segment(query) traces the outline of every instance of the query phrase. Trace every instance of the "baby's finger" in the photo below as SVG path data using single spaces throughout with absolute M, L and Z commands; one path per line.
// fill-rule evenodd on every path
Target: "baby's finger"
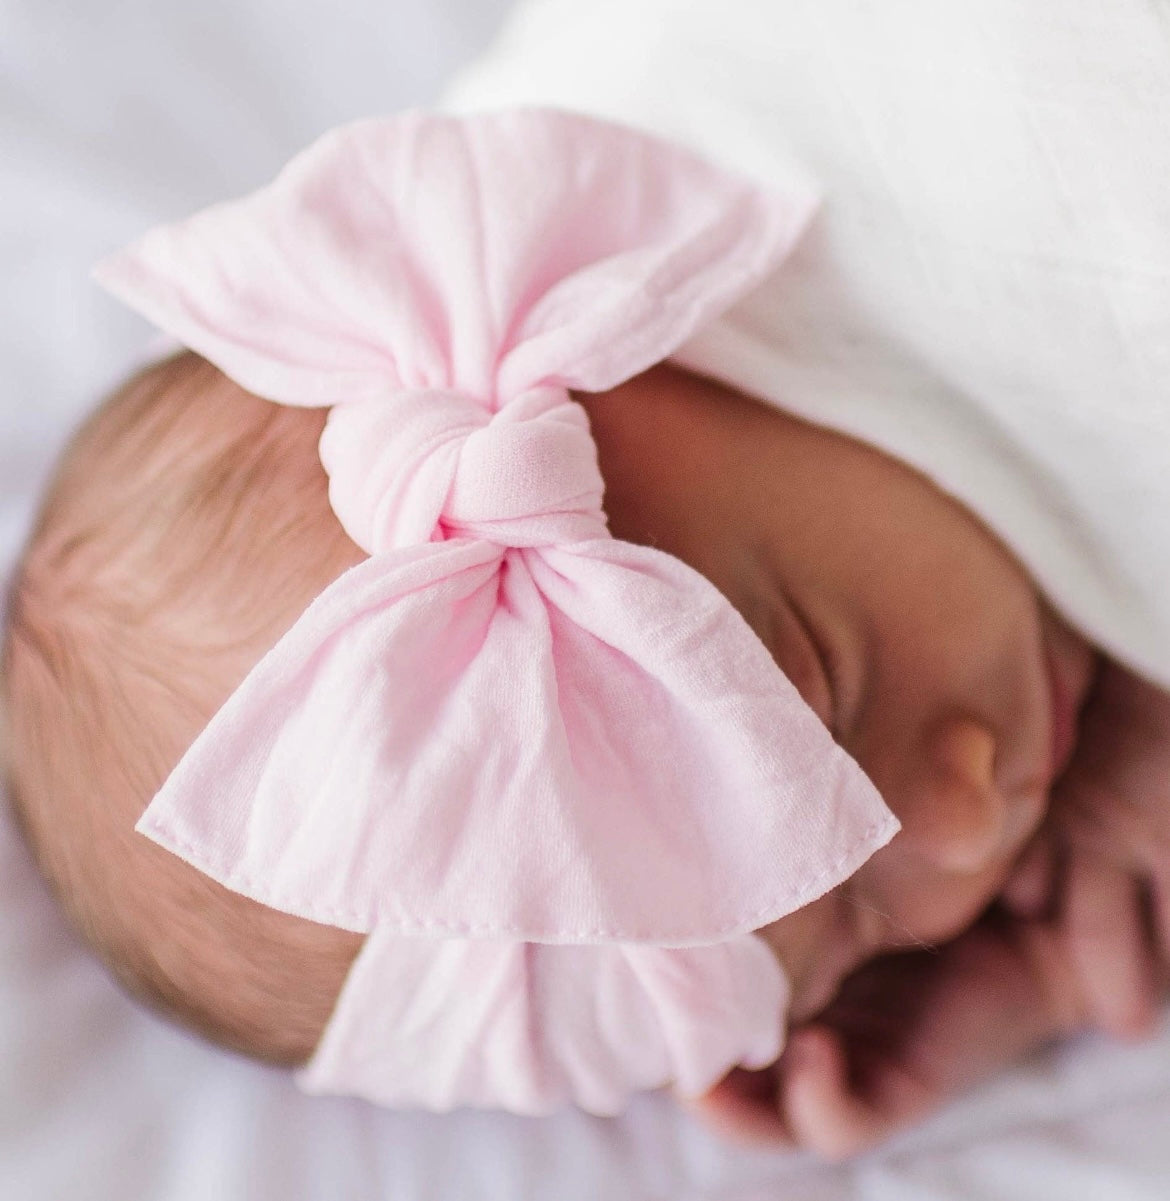
M 863 1096 L 851 1083 L 845 1050 L 838 1036 L 825 1027 L 808 1026 L 792 1034 L 781 1062 L 780 1106 L 793 1137 L 801 1147 L 811 1149 L 827 1159 L 840 1160 L 872 1148 L 930 1108 L 931 1099 L 925 1087 L 892 1062 L 882 1065 L 880 1080 L 873 1081 L 875 1097 Z
M 1122 1037 L 1138 1037 L 1151 1031 L 1156 1015 L 1156 992 L 1152 956 L 1148 941 L 1141 886 L 1131 875 L 1080 851 L 1070 856 L 1066 874 L 1063 925 L 1069 954 L 1089 1015 L 1102 1029 Z
M 1039 919 L 1048 913 L 1052 903 L 1056 873 L 1055 851 L 1051 836 L 1043 834 L 1032 841 L 1025 849 L 1003 888 L 1000 901 L 1013 914 L 1022 919 Z
M 680 1103 L 702 1121 L 705 1126 L 728 1141 L 746 1147 L 773 1148 L 791 1146 L 793 1141 L 779 1109 L 777 1093 L 777 1071 L 775 1067 L 757 1071 L 735 1068 L 708 1092 L 699 1097 L 679 1097 Z
M 1170 978 L 1170 864 L 1160 864 L 1151 872 L 1150 885 L 1151 914 L 1159 959 L 1157 976 L 1164 990 Z
M 1119 869 L 1138 874 L 1147 870 L 1150 851 L 1150 830 L 1140 807 L 1132 803 L 1123 791 L 1092 784 L 1088 780 L 1078 779 L 1067 783 L 1054 794 L 1053 806 L 1060 810 L 1060 828 L 1063 841 L 1074 853 L 1100 860 L 1107 860 Z

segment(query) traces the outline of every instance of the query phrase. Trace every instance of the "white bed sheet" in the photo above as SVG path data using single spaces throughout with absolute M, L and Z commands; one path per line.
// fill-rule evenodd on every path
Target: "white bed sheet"
M 379 1111 L 358 1102 L 305 1099 L 286 1076 L 221 1054 L 154 1020 L 120 994 L 66 929 L 5 816 L 0 816 L 0 1201 L 309 1201 L 644 1198 L 807 1201 L 939 1199 L 943 1201 L 1123 1201 L 1170 1196 L 1170 1027 L 1150 1045 L 1129 1049 L 1091 1040 L 1036 1061 L 954 1106 L 918 1133 L 854 1164 L 826 1168 L 798 1156 L 742 1153 L 723 1148 L 659 1098 L 644 1098 L 619 1122 L 570 1113 L 544 1122 L 469 1112 L 444 1118 Z M 87 265 L 146 226 L 258 184 L 312 136 L 343 119 L 432 100 L 445 76 L 488 40 L 506 0 L 356 0 L 337 6 L 306 0 L 0 0 L 0 382 L 0 578 L 7 577 L 30 519 L 35 496 L 70 427 L 146 345 L 145 328 L 87 285 Z

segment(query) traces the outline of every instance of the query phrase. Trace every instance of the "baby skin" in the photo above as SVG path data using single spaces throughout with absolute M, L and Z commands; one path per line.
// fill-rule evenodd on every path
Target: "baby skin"
M 1141 832 L 1157 815 L 1145 780 L 1166 778 L 1167 723 L 1123 747 L 1115 735 L 1142 685 L 1120 672 L 1098 670 L 1098 657 L 1045 603 L 1021 566 L 976 520 L 927 480 L 884 455 L 666 365 L 601 396 L 580 396 L 594 424 L 613 534 L 666 549 L 710 578 L 742 613 L 815 712 L 867 772 L 903 824 L 903 831 L 842 887 L 761 932 L 792 980 L 795 1033 L 781 1062 L 763 1074 L 736 1072 L 697 1104 L 711 1123 L 739 1139 L 800 1143 L 834 1156 L 866 1147 L 1016 1052 L 1091 1021 L 1122 1030 L 1142 1026 L 1152 1006 L 1139 874 L 1155 870 Z M 363 557 L 331 515 L 316 449 L 324 414 L 272 405 L 249 396 L 193 355 L 183 355 L 140 376 L 86 426 L 67 456 L 16 581 L 0 683 L 11 729 L 8 771 L 19 815 L 40 863 L 75 922 L 133 992 L 223 1044 L 278 1063 L 304 1063 L 318 1041 L 361 938 L 276 912 L 227 891 L 133 831 L 134 823 L 179 757 L 252 666 L 332 580 Z M 1103 990 L 1090 982 L 1102 962 L 1101 907 L 1130 923 L 1122 987 Z M 994 916 L 926 961 L 883 960 L 849 977 L 875 957 L 943 942 L 964 932 L 1002 892 L 1016 916 Z M 1126 775 L 1137 811 L 1108 846 L 1083 830 L 1111 818 L 1116 781 Z M 1075 719 L 1096 680 L 1079 747 Z M 1056 783 L 1069 796 L 1048 816 Z
M 602 397 L 583 397 L 599 444 L 611 528 L 617 536 L 661 547 L 701 570 L 733 601 L 837 740 L 865 769 L 904 826 L 891 845 L 830 896 L 763 932 L 796 980 L 795 1030 L 780 1063 L 764 1073 L 735 1072 L 697 1106 L 705 1118 L 733 1139 L 768 1144 L 794 1142 L 835 1158 L 868 1148 L 937 1106 L 941 1100 L 1054 1038 L 1091 1027 L 1134 1037 L 1152 1026 L 1163 963 L 1170 963 L 1170 696 L 1101 658 L 1052 611 L 1018 561 L 973 517 L 922 476 L 873 450 L 670 368 L 659 368 Z
M 847 980 L 830 1006 L 790 1039 L 781 1062 L 768 1073 L 735 1073 L 705 1099 L 705 1109 L 723 1130 L 746 1142 L 796 1143 L 834 1158 L 864 1150 L 937 1107 L 940 1101 L 1057 1038 L 1091 1028 L 1132 1040 L 1150 1032 L 1167 989 L 1170 960 L 1170 696 L 1111 663 L 1102 663 L 1083 712 L 1077 750 L 1053 790 L 1050 816 L 1010 877 L 998 902 L 968 931 L 944 947 L 874 961 Z

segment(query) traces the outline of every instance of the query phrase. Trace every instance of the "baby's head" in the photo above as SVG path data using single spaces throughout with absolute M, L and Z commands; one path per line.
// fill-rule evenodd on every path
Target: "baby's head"
M 15 581 L 1 683 L 9 728 L 8 773 L 18 812 L 38 859 L 75 923 L 132 991 L 219 1042 L 280 1063 L 303 1063 L 318 1042 L 362 937 L 275 911 L 228 890 L 134 831 L 134 824 L 187 747 L 250 670 L 328 584 L 364 558 L 331 511 L 317 448 L 323 414 L 259 401 L 189 352 L 149 369 L 120 391 L 81 431 L 65 458 Z M 665 365 L 608 392 L 579 398 L 589 410 L 607 487 L 606 509 L 614 535 L 668 550 L 710 578 L 740 611 L 839 742 L 860 762 L 903 823 L 903 832 L 847 883 L 764 933 L 794 979 L 794 1012 L 811 1012 L 859 959 L 896 946 L 944 938 L 968 923 L 998 889 L 1016 853 L 1042 816 L 1049 783 L 1069 749 L 1066 734 L 1053 735 L 1053 673 L 1070 699 L 1085 686 L 1088 650 L 1049 612 L 1020 566 L 981 525 L 926 480 L 881 454 Z

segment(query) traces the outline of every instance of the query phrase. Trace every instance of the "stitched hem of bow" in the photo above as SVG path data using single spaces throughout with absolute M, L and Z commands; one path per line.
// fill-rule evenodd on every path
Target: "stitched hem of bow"
M 141 820 L 135 829 L 227 888 L 278 911 L 357 933 L 368 933 L 374 928 L 394 928 L 404 937 L 442 938 L 446 937 L 525 942 L 549 945 L 636 943 L 666 947 L 707 946 L 738 935 L 753 932 L 813 902 L 854 873 L 898 832 L 901 824 L 890 814 L 870 826 L 832 863 L 796 889 L 764 907 L 738 917 L 729 924 L 700 934 L 682 932 L 667 934 L 639 931 L 622 931 L 600 928 L 562 931 L 557 937 L 535 937 L 519 927 L 436 921 L 401 916 L 394 920 L 365 916 L 338 907 L 306 903 L 286 895 L 278 895 L 269 886 L 242 873 L 223 870 L 202 855 L 199 850 L 174 834 L 165 824 Z

